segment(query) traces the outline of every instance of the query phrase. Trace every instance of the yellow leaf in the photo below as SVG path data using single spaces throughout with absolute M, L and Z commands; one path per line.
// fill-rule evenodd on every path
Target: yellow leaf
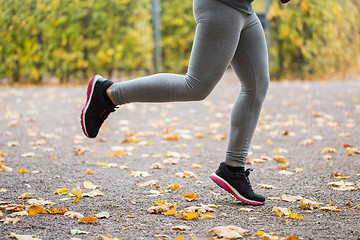
M 196 197 L 200 195 L 200 193 L 185 193 L 183 196 L 186 200 L 190 202 L 191 201 L 193 201 Z
M 84 188 L 89 189 L 95 189 L 99 187 L 99 186 L 93 184 L 92 182 L 88 181 L 84 181 L 83 184 Z
M 168 211 L 163 214 L 165 215 L 177 215 L 176 211 L 177 207 L 177 204 L 174 202 L 172 206 L 173 208 Z
M 164 201 L 157 201 L 153 204 L 156 206 L 160 206 L 164 205 L 167 201 L 166 200 Z
M 214 215 L 210 213 L 208 213 L 204 214 L 201 218 L 202 219 L 212 219 L 216 217 Z
M 273 145 L 273 141 L 271 140 L 267 140 L 267 144 L 271 145 L 272 143 Z
M 249 232 L 249 230 L 246 230 L 236 226 L 221 226 L 211 229 L 208 233 L 208 234 L 212 233 L 216 235 L 218 237 L 222 239 L 236 239 L 244 237 L 245 234 Z
M 120 157 L 124 156 L 124 152 L 120 150 L 113 150 L 113 151 L 108 153 L 108 156 L 119 157 L 120 155 Z
M 195 168 L 202 168 L 202 166 L 198 164 L 192 164 L 192 167 Z
M 286 240 L 301 240 L 298 238 L 297 237 L 295 234 L 292 236 L 290 236 L 286 237 Z
M 178 184 L 172 184 L 174 185 L 170 185 L 166 188 L 169 189 L 174 190 L 178 190 L 182 187 Z
M 55 192 L 55 194 L 64 195 L 68 194 L 68 189 L 66 188 L 62 188 L 64 189 L 57 189 Z
M 27 173 L 27 170 L 25 168 L 21 168 L 16 172 L 21 173 Z
M 181 211 L 180 214 L 175 214 L 186 220 L 191 220 L 197 218 L 198 214 L 194 212 L 187 212 Z
M 34 193 L 25 193 L 23 194 L 17 198 L 21 199 L 24 199 L 30 196 L 30 195 L 34 195 Z
M 273 207 L 272 211 L 270 212 L 274 212 L 275 211 L 278 216 L 282 217 L 283 215 L 288 216 L 292 213 L 291 212 L 288 208 L 277 207 Z
M 291 213 L 290 216 L 290 218 L 295 219 L 304 219 L 304 217 L 302 216 L 297 216 L 299 215 L 295 213 Z
M 93 172 L 89 169 L 88 168 L 85 172 L 85 174 L 95 174 L 95 172 Z
M 175 240 L 184 240 L 183 236 L 180 234 L 179 237 L 175 237 Z
M 91 215 L 93 216 L 88 216 L 82 219 L 78 220 L 79 223 L 91 223 L 95 222 L 98 218 L 95 217 L 95 215 Z
M 204 136 L 204 134 L 202 133 L 199 133 L 195 134 L 195 137 L 198 138 L 203 138 Z
M 68 210 L 60 208 L 58 209 L 53 208 L 49 208 L 47 209 L 50 214 L 66 214 L 64 213 L 68 212 Z
M 40 206 L 30 206 L 29 210 L 28 211 L 28 215 L 31 216 L 36 215 L 40 213 L 47 213 L 47 211 Z
M 283 156 L 277 155 L 273 157 L 274 160 L 278 162 L 285 163 L 287 163 L 288 162 L 286 158 Z

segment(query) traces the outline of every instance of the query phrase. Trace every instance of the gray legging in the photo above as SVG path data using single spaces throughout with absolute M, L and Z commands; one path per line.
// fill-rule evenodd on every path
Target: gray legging
M 255 14 L 249 15 L 233 8 L 216 0 L 193 0 L 194 15 L 197 25 L 195 36 L 188 69 L 186 75 L 169 74 L 163 73 L 114 84 L 111 91 L 112 97 L 117 105 L 133 102 L 158 102 L 191 101 L 202 100 L 208 96 L 223 75 L 230 63 L 241 83 L 241 91 L 235 102 L 231 115 L 231 124 L 227 149 L 225 163 L 235 166 L 244 166 L 250 145 L 259 117 L 269 84 L 268 59 L 266 40 L 259 20 Z

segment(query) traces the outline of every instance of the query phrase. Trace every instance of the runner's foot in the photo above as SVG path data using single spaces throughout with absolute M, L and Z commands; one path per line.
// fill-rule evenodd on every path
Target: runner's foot
M 85 135 L 90 138 L 95 138 L 97 135 L 102 124 L 108 116 L 111 113 L 115 111 L 116 105 L 112 103 L 106 94 L 106 89 L 114 83 L 112 81 L 105 79 L 99 75 L 95 75 L 90 82 L 87 89 L 87 99 L 84 107 L 81 113 L 81 121 L 82 129 Z
M 265 202 L 265 197 L 261 195 L 254 193 L 254 192 L 250 183 L 249 176 L 251 169 L 247 169 L 244 173 L 239 173 L 231 172 L 225 163 L 221 163 L 218 169 L 210 176 L 213 181 L 222 188 L 224 189 L 241 201 L 247 204 L 256 205 L 263 205 Z

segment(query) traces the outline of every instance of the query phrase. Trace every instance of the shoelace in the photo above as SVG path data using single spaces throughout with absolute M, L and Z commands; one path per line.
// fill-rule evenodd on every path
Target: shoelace
M 246 179 L 248 184 L 249 184 L 250 189 L 252 190 L 252 187 L 250 181 L 248 177 L 250 175 L 250 171 L 251 172 L 254 170 L 250 168 L 246 170 L 245 173 L 245 179 Z

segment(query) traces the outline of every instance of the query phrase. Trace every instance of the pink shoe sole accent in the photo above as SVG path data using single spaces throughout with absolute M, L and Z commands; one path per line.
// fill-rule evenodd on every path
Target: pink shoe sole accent
M 88 134 L 86 129 L 85 120 L 85 114 L 90 102 L 90 100 L 92 96 L 95 84 L 96 81 L 99 76 L 100 78 L 100 75 L 95 75 L 92 79 L 88 85 L 87 92 L 87 99 L 85 105 L 82 110 L 81 115 L 81 123 L 82 129 L 85 135 L 89 138 L 91 138 Z
M 216 183 L 216 184 L 227 191 L 241 201 L 247 204 L 256 205 L 262 205 L 266 202 L 257 202 L 249 200 L 242 196 L 234 189 L 223 179 L 218 176 L 214 173 L 209 177 Z

